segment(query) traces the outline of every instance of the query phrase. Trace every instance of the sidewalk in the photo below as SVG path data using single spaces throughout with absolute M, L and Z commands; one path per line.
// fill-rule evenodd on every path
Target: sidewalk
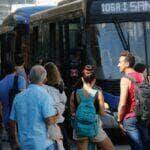
M 10 146 L 7 140 L 8 140 L 8 137 L 6 131 L 3 131 L 1 135 L 0 136 L 0 150 L 11 150 Z M 116 145 L 116 150 L 131 150 L 130 146 L 128 145 Z M 73 140 L 70 145 L 71 145 L 71 150 L 76 150 L 76 144 Z

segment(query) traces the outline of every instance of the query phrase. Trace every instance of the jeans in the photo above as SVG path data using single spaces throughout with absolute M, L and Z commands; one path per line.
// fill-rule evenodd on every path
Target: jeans
M 125 130 L 127 135 L 130 139 L 131 143 L 131 147 L 135 150 L 143 150 L 142 138 L 141 137 L 140 131 L 137 124 L 137 120 L 134 116 L 133 118 L 128 118 L 123 120 L 123 126 Z
M 141 135 L 144 149 L 143 147 L 144 150 L 149 150 L 150 148 L 150 124 L 148 125 L 144 124 L 146 123 L 141 121 L 138 123 L 138 125 Z

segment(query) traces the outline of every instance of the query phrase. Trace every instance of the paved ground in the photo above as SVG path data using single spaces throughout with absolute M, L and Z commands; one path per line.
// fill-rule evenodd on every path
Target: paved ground
M 116 148 L 116 150 L 131 150 L 130 146 L 126 145 L 117 145 Z M 0 147 L 0 150 L 11 150 L 10 147 L 10 146 L 7 142 L 3 142 L 2 145 L 2 147 Z M 72 146 L 71 150 L 76 150 L 76 146 L 74 144 L 73 147 Z
M 0 150 L 11 150 L 10 147 L 10 146 L 7 142 L 3 142 L 1 146 Z
M 116 150 L 131 150 L 130 146 L 128 145 L 116 145 Z M 71 150 L 76 150 L 76 147 L 75 143 L 70 144 L 72 145 L 72 146 Z
M 10 147 L 9 143 L 5 140 L 8 138 L 6 133 L 4 130 L 3 134 L 0 135 L 0 150 L 11 150 Z M 130 147 L 131 146 L 125 145 L 116 145 L 116 150 L 131 150 Z M 76 150 L 76 145 L 73 141 L 71 144 L 71 150 Z

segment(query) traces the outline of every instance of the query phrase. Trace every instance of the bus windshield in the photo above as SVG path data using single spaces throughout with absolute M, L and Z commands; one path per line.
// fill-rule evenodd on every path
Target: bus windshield
M 122 35 L 124 39 L 123 41 L 119 34 L 118 29 L 115 24 L 116 23 L 103 23 L 92 25 L 90 25 L 89 30 L 89 38 L 91 47 L 88 51 L 88 54 L 92 56 L 90 56 L 92 63 L 96 64 L 98 69 L 98 78 L 103 79 L 118 79 L 121 77 L 121 73 L 119 71 L 118 66 L 117 68 L 118 61 L 121 51 L 125 50 L 125 45 L 129 46 L 128 47 L 128 50 L 132 52 L 135 55 L 136 59 L 136 63 L 140 63 L 149 64 L 150 67 L 150 58 L 146 59 L 146 55 L 148 58 L 150 55 L 150 22 L 120 22 L 119 25 L 121 29 L 121 35 Z M 101 59 L 95 58 L 99 55 Z M 90 38 L 90 37 L 95 37 L 91 39 Z M 92 53 L 89 52 L 92 50 Z M 96 53 L 94 52 L 97 51 Z M 95 54 L 98 53 L 100 54 Z

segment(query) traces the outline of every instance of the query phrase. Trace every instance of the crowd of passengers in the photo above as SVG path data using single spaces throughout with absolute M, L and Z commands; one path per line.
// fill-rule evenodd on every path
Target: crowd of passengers
M 126 51 L 121 53 L 118 65 L 120 72 L 124 74 L 121 79 L 120 84 L 120 97 L 114 96 L 108 93 L 102 91 L 100 87 L 96 85 L 96 68 L 91 65 L 85 65 L 81 71 L 81 76 L 79 80 L 77 88 L 73 90 L 69 99 L 70 114 L 69 123 L 72 126 L 73 130 L 68 131 L 69 129 L 64 124 L 65 117 L 64 113 L 67 106 L 67 97 L 65 93 L 65 84 L 62 78 L 59 70 L 57 66 L 54 62 L 48 62 L 42 65 L 39 63 L 32 67 L 28 75 L 25 73 L 23 57 L 20 54 L 16 60 L 15 65 L 11 62 L 7 62 L 4 67 L 6 76 L 0 81 L 0 97 L 1 109 L 0 118 L 1 118 L 8 135 L 8 139 L 11 146 L 12 150 L 66 150 L 71 149 L 71 142 L 68 137 L 67 133 L 72 132 L 72 139 L 76 141 L 76 146 L 78 150 L 98 149 L 107 150 L 114 150 L 115 146 L 107 134 L 104 129 L 104 124 L 108 125 L 109 120 L 112 119 L 113 125 L 119 127 L 122 133 L 130 139 L 129 142 L 133 150 L 148 150 L 150 145 L 150 126 L 149 122 L 145 124 L 137 118 L 134 111 L 136 104 L 135 95 L 134 97 L 135 84 L 127 77 L 125 75 L 132 77 L 140 84 L 145 81 L 144 78 L 145 65 L 139 64 L 134 67 L 135 63 L 135 57 L 129 52 Z M 113 99 L 118 107 L 118 114 L 116 120 L 108 114 L 109 104 L 106 103 L 105 98 L 109 96 Z M 14 97 L 11 97 L 13 93 L 11 92 L 16 92 Z

